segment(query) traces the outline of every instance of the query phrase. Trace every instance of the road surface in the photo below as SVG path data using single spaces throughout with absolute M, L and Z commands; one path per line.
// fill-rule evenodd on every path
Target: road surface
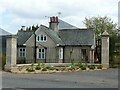
M 14 74 L 6 72 L 2 72 L 2 88 L 118 88 L 118 69 L 107 69 L 109 70 L 93 71 L 89 71 L 73 72 L 56 73 L 50 74 Z

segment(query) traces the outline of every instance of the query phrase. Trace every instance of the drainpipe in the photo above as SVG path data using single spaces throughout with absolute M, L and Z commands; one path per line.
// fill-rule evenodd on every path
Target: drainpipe
M 65 55 L 64 57 L 65 53 L 65 46 L 63 46 L 63 63 L 65 63 Z
M 46 64 L 46 60 L 47 52 L 47 48 L 45 47 L 44 46 L 45 50 L 45 62 Z
M 34 47 L 34 63 L 36 63 L 36 35 L 34 30 L 34 40 L 35 38 Z

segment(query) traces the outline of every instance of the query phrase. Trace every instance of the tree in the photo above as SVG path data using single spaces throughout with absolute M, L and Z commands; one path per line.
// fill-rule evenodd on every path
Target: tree
M 97 58 L 98 58 L 100 62 L 101 60 L 101 35 L 105 30 L 109 33 L 110 37 L 110 57 L 114 56 L 113 55 L 115 46 L 114 45 L 115 43 L 112 38 L 117 36 L 118 31 L 117 26 L 117 24 L 113 22 L 110 18 L 106 17 L 107 16 L 103 17 L 98 16 L 96 17 L 85 18 L 85 20 L 83 22 L 87 28 L 93 28 L 95 30 L 96 40 L 96 50 L 95 48 Z
M 116 23 L 112 23 L 114 22 L 109 18 L 105 16 L 106 17 L 101 17 L 99 16 L 97 17 L 85 18 L 85 20 L 83 22 L 87 28 L 93 28 L 95 31 L 96 37 L 97 39 L 100 38 L 101 35 L 105 30 L 111 35 L 109 36 L 116 35 L 117 31 L 117 27 L 116 29 L 117 24 Z
M 36 30 L 39 28 L 38 23 L 36 26 Z
M 36 29 L 34 25 L 32 27 L 33 32 L 34 31 L 36 31 Z

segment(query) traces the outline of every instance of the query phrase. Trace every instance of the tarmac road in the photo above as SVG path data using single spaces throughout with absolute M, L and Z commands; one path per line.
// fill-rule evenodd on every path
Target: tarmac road
M 107 69 L 109 70 L 93 71 L 89 71 L 73 72 L 58 73 L 48 74 L 16 74 L 5 72 L 2 73 L 2 88 L 18 88 L 16 89 L 23 88 L 118 88 L 118 69 Z

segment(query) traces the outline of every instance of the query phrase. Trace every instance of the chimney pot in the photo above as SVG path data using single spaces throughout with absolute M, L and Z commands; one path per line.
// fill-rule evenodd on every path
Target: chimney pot
M 25 30 L 25 26 L 22 26 L 22 30 Z
M 49 28 L 57 32 L 58 32 L 59 28 L 58 24 L 59 22 L 58 21 L 58 17 L 52 16 L 54 17 L 50 17 Z
M 54 17 L 50 17 L 50 22 L 57 23 L 58 23 L 58 17 L 52 16 Z

